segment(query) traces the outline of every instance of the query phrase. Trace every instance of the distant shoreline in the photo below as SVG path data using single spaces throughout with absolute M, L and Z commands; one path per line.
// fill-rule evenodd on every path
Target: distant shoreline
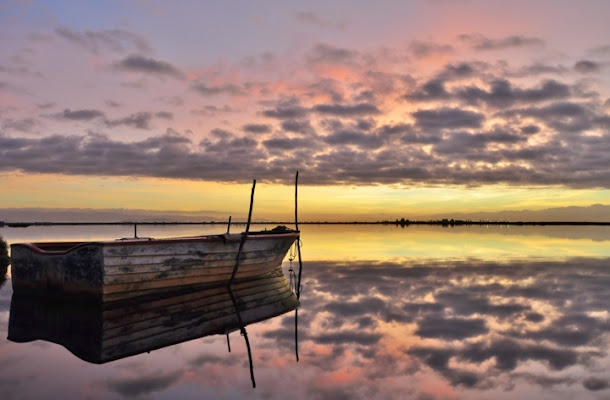
M 314 221 L 309 221 L 299 222 L 300 225 L 392 225 L 405 227 L 411 225 L 437 225 L 445 227 L 454 226 L 484 225 L 519 226 L 542 226 L 546 225 L 557 226 L 565 225 L 568 226 L 610 226 L 610 222 L 568 221 L 481 221 L 448 220 L 423 221 L 405 221 L 401 220 L 395 221 L 346 221 L 342 222 Z M 0 221 L 0 227 L 20 228 L 24 228 L 32 226 L 102 226 L 106 225 L 110 226 L 123 225 L 127 226 L 140 225 L 228 225 L 226 221 L 172 222 L 166 222 L 162 221 L 150 222 L 127 221 L 121 222 L 12 222 Z M 251 225 L 292 225 L 295 221 L 252 221 Z M 238 222 L 231 222 L 231 225 L 246 225 L 247 222 L 236 221 Z

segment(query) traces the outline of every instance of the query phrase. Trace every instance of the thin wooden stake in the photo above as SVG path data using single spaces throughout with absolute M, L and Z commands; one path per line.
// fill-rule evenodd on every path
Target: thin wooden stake
M 256 180 L 253 180 L 253 185 L 251 191 L 251 196 L 250 203 L 249 212 L 246 229 L 246 235 L 249 231 L 253 207 L 254 197 L 255 188 L 256 184 Z
M 242 320 L 240 314 L 236 300 L 230 286 L 227 288 L 235 310 L 241 334 L 244 337 L 247 349 L 249 360 L 250 375 L 252 383 L 253 388 L 256 388 L 256 384 L 254 374 L 254 369 L 250 345 L 246 330 Z
M 298 171 L 296 171 L 295 184 L 295 228 L 297 231 L 299 230 L 298 225 L 298 173 L 299 175 Z
M 246 229 L 241 238 L 239 247 L 236 262 L 232 274 L 228 283 L 229 288 L 231 286 L 235 278 L 239 265 L 244 244 L 246 240 L 249 231 L 251 220 L 253 206 L 255 186 L 256 186 L 256 180 L 253 180 L 253 187 L 252 185 L 250 204 L 247 224 Z
M 298 308 L 296 308 L 295 311 L 295 347 L 296 361 L 299 362 L 298 342 Z
M 300 241 L 300 235 L 297 239 L 297 247 L 299 263 L 299 269 L 297 285 L 296 290 L 297 299 L 301 298 L 300 297 L 301 286 L 302 264 L 301 256 Z M 296 229 L 298 232 L 298 209 L 297 211 L 298 203 L 298 172 L 297 170 L 295 180 L 295 223 Z
M 299 264 L 299 270 L 298 277 L 296 285 L 296 294 L 298 300 L 300 297 L 301 284 L 302 266 L 300 246 L 300 236 L 297 240 L 297 245 Z M 295 180 L 295 227 L 297 231 L 299 230 L 298 225 L 298 172 L 297 170 Z M 298 343 L 298 307 L 295 311 L 295 347 L 296 361 L 299 362 Z

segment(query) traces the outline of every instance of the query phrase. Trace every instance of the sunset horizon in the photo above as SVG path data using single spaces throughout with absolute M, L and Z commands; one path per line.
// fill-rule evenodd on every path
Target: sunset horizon
M 251 182 L 257 180 L 254 220 L 293 219 L 294 173 L 299 170 L 299 215 L 303 221 L 363 221 L 527 210 L 538 211 L 571 207 L 610 206 L 610 81 L 610 30 L 604 17 L 610 12 L 608 2 L 592 1 L 575 6 L 569 2 L 546 1 L 509 3 L 424 1 L 384 2 L 382 7 L 350 2 L 258 5 L 243 2 L 234 7 L 224 4 L 189 2 L 173 7 L 160 2 L 81 4 L 68 1 L 40 2 L 10 1 L 0 6 L 0 186 L 0 208 L 113 209 L 197 212 L 207 209 L 217 219 L 247 214 Z

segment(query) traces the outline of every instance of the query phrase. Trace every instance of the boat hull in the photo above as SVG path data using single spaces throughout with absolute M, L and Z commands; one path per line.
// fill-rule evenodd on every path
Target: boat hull
M 41 292 L 64 293 L 107 301 L 119 300 L 144 295 L 150 292 L 196 285 L 208 286 L 228 283 L 237 264 L 235 281 L 242 280 L 268 273 L 280 265 L 293 242 L 299 237 L 299 233 L 294 231 L 276 233 L 265 231 L 246 235 L 242 245 L 243 234 L 232 234 L 165 239 L 126 239 L 107 242 L 15 244 L 11 245 L 11 273 L 14 292 Z
M 61 345 L 83 360 L 93 363 L 104 363 L 210 335 L 225 334 L 243 328 L 248 325 L 284 314 L 297 308 L 300 303 L 291 290 L 281 268 L 276 268 L 272 272 L 237 283 L 230 288 L 223 286 L 197 290 L 188 288 L 176 293 L 142 297 L 123 302 L 101 303 L 77 302 L 64 298 L 60 299 L 14 293 L 12 298 L 7 339 L 19 343 L 43 340 Z

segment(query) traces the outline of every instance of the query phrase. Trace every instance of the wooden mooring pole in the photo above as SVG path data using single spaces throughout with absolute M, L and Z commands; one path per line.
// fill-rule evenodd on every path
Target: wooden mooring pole
M 253 184 L 251 192 L 249 211 L 246 229 L 242 235 L 239 247 L 235 265 L 232 274 L 228 283 L 229 288 L 234 280 L 238 269 L 244 244 L 246 240 L 249 230 L 250 226 L 253 207 L 254 195 L 256 183 L 256 180 L 253 180 Z
M 297 283 L 296 290 L 296 294 L 298 300 L 300 297 L 301 286 L 302 264 L 301 255 L 300 242 L 300 235 L 297 241 L 297 246 L 299 265 L 299 270 Z M 298 176 L 299 174 L 297 170 L 295 180 L 295 227 L 297 231 L 299 230 L 298 225 Z
M 300 244 L 300 235 L 297 239 L 297 247 L 299 263 L 299 270 L 298 277 L 296 285 L 296 294 L 298 300 L 300 297 L 301 284 L 302 266 Z M 295 178 L 295 228 L 297 231 L 299 230 L 298 225 L 298 176 L 299 174 L 297 170 Z M 298 307 L 295 311 L 295 349 L 296 361 L 299 362 L 298 343 Z

